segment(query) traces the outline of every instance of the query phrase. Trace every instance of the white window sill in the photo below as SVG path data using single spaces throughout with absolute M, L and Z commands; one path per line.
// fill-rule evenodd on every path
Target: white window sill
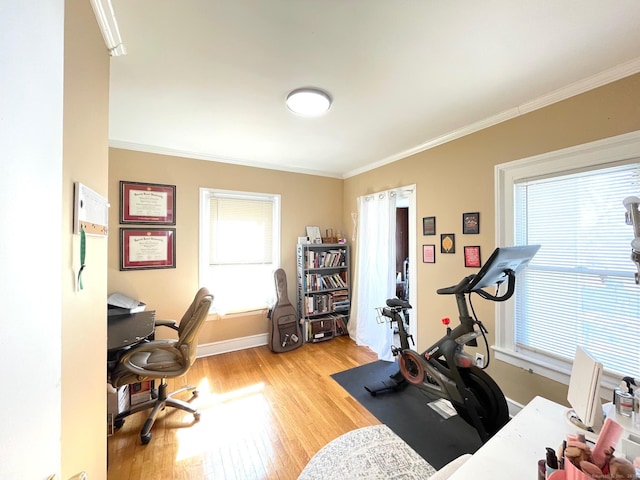
M 525 370 L 530 373 L 534 373 L 566 385 L 569 385 L 571 370 L 572 366 L 570 363 L 543 357 L 541 356 L 537 358 L 531 355 L 526 355 L 521 352 L 517 352 L 504 348 L 492 346 L 496 359 Z M 601 397 L 607 399 L 611 400 L 613 394 L 613 390 L 620 384 L 621 378 L 604 370 L 601 382 Z
M 213 309 L 210 311 L 206 321 L 212 321 L 224 319 L 242 318 L 247 316 L 266 315 L 269 309 L 265 307 L 263 308 L 258 308 L 251 310 L 242 311 L 238 311 L 223 313 L 218 312 Z

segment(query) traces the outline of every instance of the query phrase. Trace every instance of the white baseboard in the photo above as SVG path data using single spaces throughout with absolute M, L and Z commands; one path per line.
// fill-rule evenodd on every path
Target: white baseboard
M 199 358 L 251 348 L 268 344 L 268 333 L 261 334 L 228 340 L 199 345 L 197 351 L 197 357 Z

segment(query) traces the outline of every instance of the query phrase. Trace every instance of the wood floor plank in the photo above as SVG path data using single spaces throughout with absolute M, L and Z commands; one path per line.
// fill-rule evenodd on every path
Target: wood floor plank
M 197 359 L 186 376 L 168 381 L 170 392 L 188 384 L 198 386 L 201 393 L 191 401 L 200 409 L 201 420 L 193 424 L 193 415 L 172 408 L 160 413 L 152 430 L 152 441 L 147 445 L 140 445 L 139 433 L 148 412 L 140 412 L 126 419 L 125 425 L 108 439 L 108 480 L 214 480 L 295 480 L 310 458 L 327 443 L 346 432 L 380 422 L 330 378 L 331 374 L 375 361 L 377 356 L 367 348 L 357 346 L 346 336 L 315 344 L 306 344 L 291 352 L 275 354 L 265 346 Z M 184 391 L 178 398 L 189 399 L 190 394 Z

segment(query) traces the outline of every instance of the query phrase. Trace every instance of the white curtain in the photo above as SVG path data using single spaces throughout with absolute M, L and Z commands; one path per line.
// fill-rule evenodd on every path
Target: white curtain
M 395 250 L 396 198 L 395 192 L 389 191 L 358 197 L 357 253 L 357 265 L 356 278 L 357 286 L 356 315 L 349 320 L 349 334 L 360 345 L 366 345 L 378 354 L 379 359 L 393 361 L 391 347 L 393 339 L 393 332 L 388 323 L 379 324 L 376 319 L 377 315 L 376 307 L 384 306 L 387 299 L 395 296 L 395 281 L 396 275 Z

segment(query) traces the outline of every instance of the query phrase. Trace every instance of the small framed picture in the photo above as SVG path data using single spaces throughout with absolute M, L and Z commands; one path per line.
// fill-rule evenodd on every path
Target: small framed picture
M 429 217 L 423 217 L 423 235 L 435 235 L 436 233 L 436 218 L 435 216 L 431 216 Z
M 455 234 L 451 233 L 446 234 L 441 234 L 441 253 L 451 254 L 455 253 Z
M 321 244 L 322 240 L 320 230 L 321 229 L 317 226 L 306 226 L 306 233 L 310 243 L 315 244 Z
M 480 246 L 464 246 L 464 259 L 465 267 L 476 268 L 481 268 L 481 263 Z
M 428 245 L 423 245 L 423 263 L 435 263 L 435 244 L 426 244 Z
M 470 213 L 463 213 L 462 220 L 462 234 L 479 234 L 479 212 L 472 212 Z

